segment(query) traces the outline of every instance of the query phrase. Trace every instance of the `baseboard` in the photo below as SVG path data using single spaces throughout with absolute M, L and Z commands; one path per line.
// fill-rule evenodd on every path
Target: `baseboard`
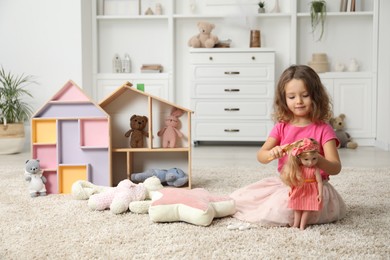
M 386 151 L 390 151 L 390 144 L 382 141 L 375 140 L 375 147 Z

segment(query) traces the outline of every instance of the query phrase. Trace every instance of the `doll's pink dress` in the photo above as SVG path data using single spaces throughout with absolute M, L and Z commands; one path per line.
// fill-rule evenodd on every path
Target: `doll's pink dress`
M 314 167 L 301 167 L 301 171 L 304 182 L 302 186 L 296 187 L 292 187 L 291 194 L 290 192 L 288 207 L 294 210 L 317 211 L 321 209 L 321 204 L 318 200 L 317 195 L 318 197 L 318 183 L 316 182 L 315 171 L 318 169 Z

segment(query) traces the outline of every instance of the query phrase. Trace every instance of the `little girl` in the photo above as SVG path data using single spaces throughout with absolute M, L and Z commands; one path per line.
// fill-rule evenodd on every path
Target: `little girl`
M 292 65 L 282 73 L 276 88 L 274 102 L 274 119 L 276 123 L 267 139 L 256 155 L 259 162 L 266 164 L 273 160 L 278 158 L 278 171 L 280 172 L 287 159 L 286 152 L 286 147 L 296 141 L 306 138 L 313 138 L 319 142 L 319 154 L 317 164 L 324 182 L 322 204 L 322 209 L 310 215 L 306 224 L 316 224 L 333 222 L 343 218 L 346 213 L 346 207 L 342 198 L 329 182 L 329 175 L 337 175 L 341 170 L 341 164 L 337 148 L 339 142 L 332 127 L 328 123 L 332 115 L 330 100 L 326 91 L 317 73 L 309 67 L 304 65 Z M 293 225 L 294 215 L 292 210 L 288 207 L 289 187 L 283 184 L 279 176 L 264 179 L 232 192 L 231 197 L 235 200 L 237 212 L 234 217 L 244 221 L 283 226 Z
M 319 145 L 314 139 L 306 138 L 295 143 L 293 148 L 288 154 L 288 160 L 282 169 L 281 176 L 283 182 L 291 188 L 289 195 L 289 200 L 288 207 L 294 210 L 294 222 L 293 227 L 299 228 L 304 230 L 311 211 L 317 211 L 321 209 L 323 192 L 323 184 L 319 169 L 316 165 L 318 159 Z

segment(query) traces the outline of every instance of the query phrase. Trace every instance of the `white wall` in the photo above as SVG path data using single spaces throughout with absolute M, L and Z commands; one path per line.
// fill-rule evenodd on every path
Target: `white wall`
M 377 115 L 377 135 L 376 146 L 380 147 L 386 150 L 390 150 L 390 101 L 390 47 L 390 28 L 389 30 L 390 19 L 388 12 L 390 9 L 390 1 L 386 0 L 381 0 L 379 8 L 379 44 L 378 48 L 379 52 L 378 65 L 378 92 Z
M 80 0 L 0 0 L 0 66 L 3 66 L 5 70 L 17 74 L 33 75 L 39 84 L 29 87 L 34 98 L 26 101 L 31 102 L 34 112 L 48 100 L 70 79 L 74 80 L 77 84 L 82 85 L 82 79 L 81 18 Z M 26 134 L 29 134 L 29 122 L 26 127 Z

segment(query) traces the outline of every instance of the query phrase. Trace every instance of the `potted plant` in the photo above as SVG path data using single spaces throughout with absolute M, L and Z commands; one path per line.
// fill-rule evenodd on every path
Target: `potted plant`
M 312 31 L 313 35 L 319 25 L 320 27 L 320 34 L 317 40 L 318 42 L 322 39 L 324 31 L 324 27 L 326 18 L 327 11 L 326 6 L 326 1 L 324 0 L 318 0 L 310 2 L 310 14 Z
M 24 146 L 25 139 L 24 122 L 29 119 L 32 113 L 32 110 L 29 104 L 24 102 L 22 99 L 23 96 L 33 96 L 24 88 L 31 83 L 36 83 L 32 80 L 32 76 L 18 75 L 14 75 L 10 72 L 6 72 L 2 66 L 0 72 L 0 147 L 0 154 L 9 154 L 21 152 Z
M 260 1 L 258 4 L 259 8 L 258 9 L 258 13 L 265 13 L 265 2 L 264 1 Z

